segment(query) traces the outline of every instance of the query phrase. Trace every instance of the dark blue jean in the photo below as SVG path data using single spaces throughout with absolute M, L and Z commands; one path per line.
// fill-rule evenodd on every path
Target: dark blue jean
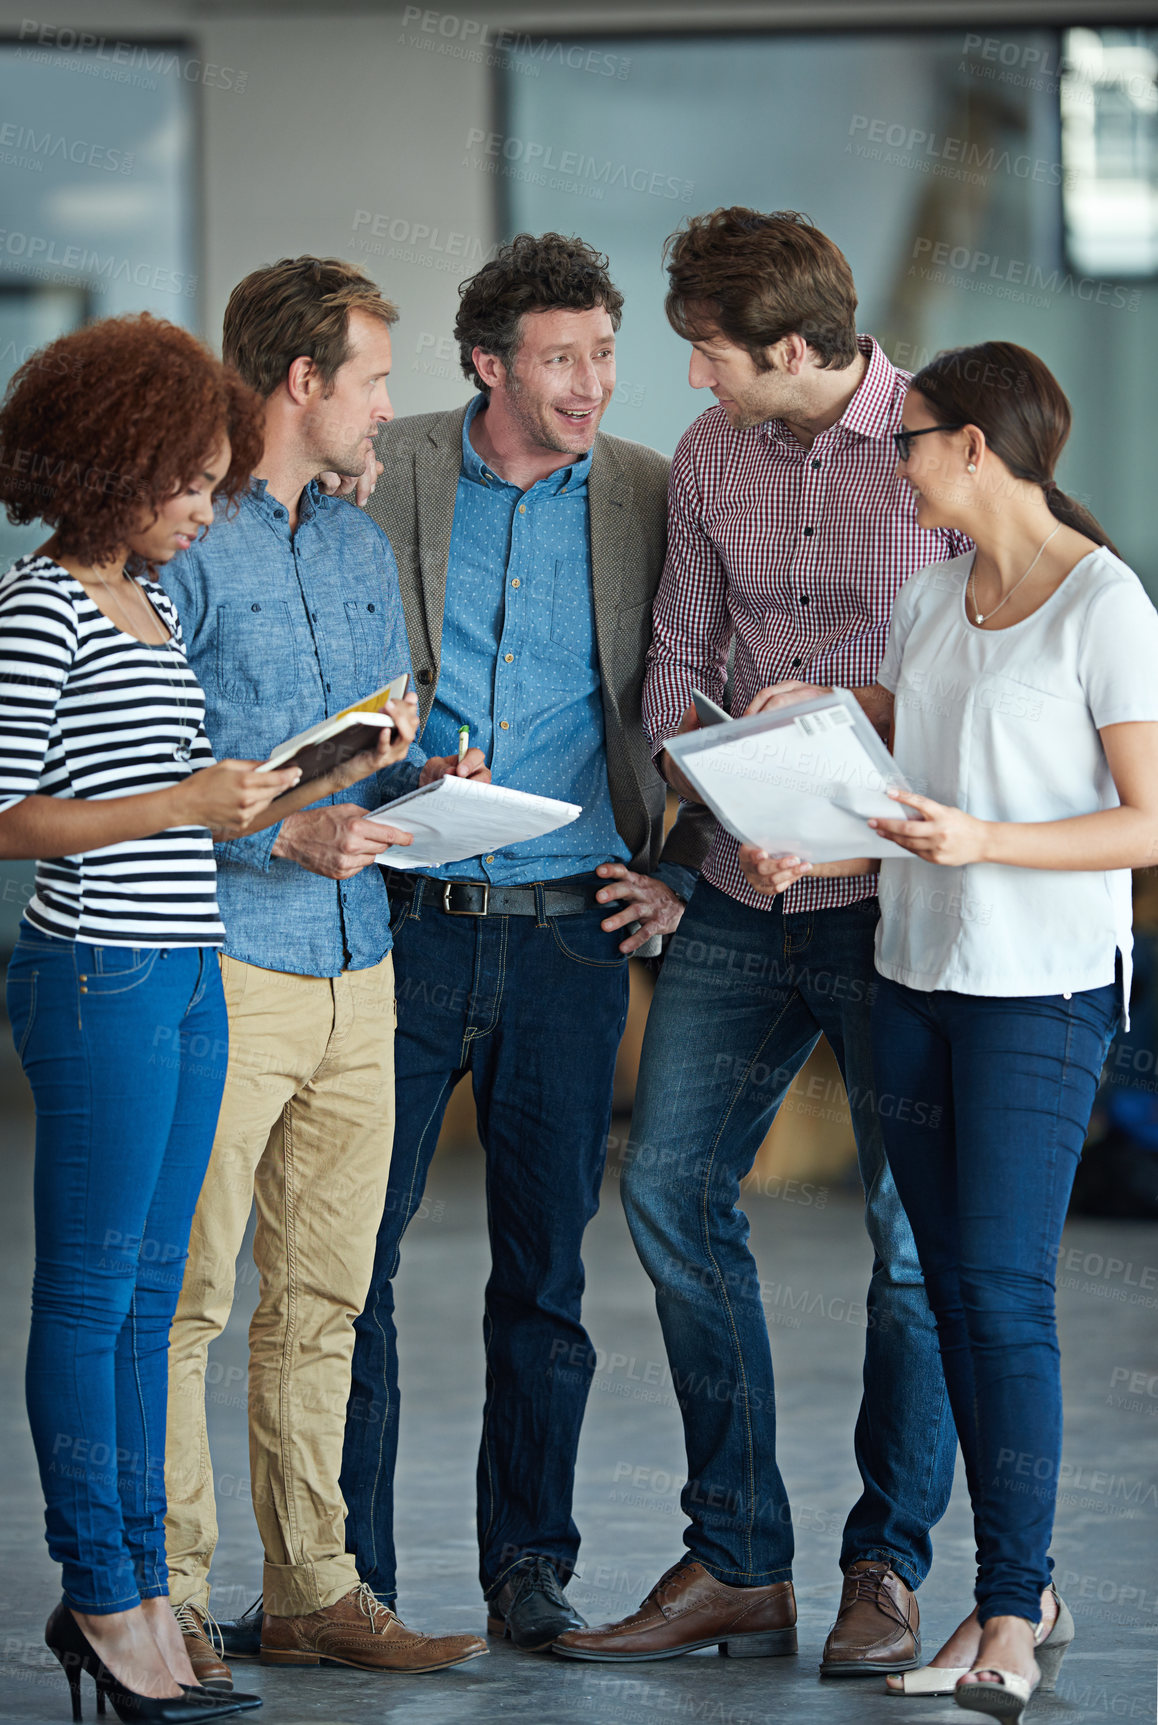
M 623 933 L 605 934 L 599 925 L 612 906 L 565 916 L 450 916 L 418 900 L 393 923 L 398 1010 L 396 1041 L 396 1127 L 385 1210 L 367 1304 L 357 1322 L 341 1484 L 348 1510 L 347 1541 L 362 1578 L 387 1602 L 396 1598 L 393 1491 L 398 1438 L 399 1397 L 393 1285 L 403 1233 L 419 1206 L 451 1089 L 469 1072 L 484 1151 L 491 1264 L 482 1315 L 487 1379 L 476 1489 L 481 1578 L 484 1592 L 495 1588 L 512 1565 L 531 1554 L 545 1555 L 566 1579 L 575 1563 L 580 1538 L 571 1513 L 575 1456 L 595 1358 L 580 1318 L 584 1274 L 580 1251 L 584 1229 L 597 1208 L 610 1117 L 615 1059 L 627 1015 L 627 960 L 616 950 Z
M 996 998 L 916 991 L 882 978 L 872 1026 L 879 1083 L 912 1101 L 883 1122 L 887 1156 L 912 1224 L 933 1310 L 974 1511 L 978 1569 L 976 1596 L 981 1621 L 1009 1613 L 1036 1623 L 1052 1566 L 1049 1558 L 1062 1430 L 1060 1369 L 1053 1284 L 1062 1229 L 1098 1081 L 1119 1015 L 1120 990 L 1113 985 L 1063 996 Z
M 668 948 L 647 1024 L 622 1192 L 632 1236 L 651 1280 L 684 1426 L 690 1476 L 681 1503 L 690 1520 L 684 1542 L 709 1573 L 730 1586 L 758 1586 L 790 1578 L 794 1547 L 789 1503 L 777 1462 L 774 1378 L 761 1281 L 748 1245 L 749 1223 L 739 1204 L 740 1186 L 796 1074 L 823 1032 L 837 1058 L 848 1093 L 874 1257 L 863 1319 L 866 1331 L 863 1395 L 853 1441 L 864 1489 L 845 1526 L 840 1566 L 862 1559 L 885 1560 L 912 1587 L 920 1586 L 931 1561 L 930 1529 L 944 1513 L 951 1490 L 955 1440 L 934 1327 L 909 1226 L 884 1159 L 878 1115 L 893 1099 L 873 1092 L 870 1028 L 877 982 L 873 959 L 876 900 L 806 914 L 748 908 L 701 880 Z M 785 1290 L 770 1264 L 768 1297 L 826 1301 L 823 1287 Z
M 133 949 L 71 942 L 44 934 L 24 922 L 8 972 L 7 997 L 12 1030 L 36 1102 L 35 1263 L 26 1381 L 27 1404 L 44 1496 L 49 1553 L 62 1565 L 64 1596 L 74 1608 L 95 1615 L 119 1612 L 168 1591 L 164 1543 L 164 1469 L 168 1335 L 181 1284 L 193 1210 L 208 1161 L 225 1077 L 228 1030 L 216 953 L 209 948 Z

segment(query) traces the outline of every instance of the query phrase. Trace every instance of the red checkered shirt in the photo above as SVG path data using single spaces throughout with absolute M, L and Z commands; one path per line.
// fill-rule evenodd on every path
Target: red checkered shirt
M 875 341 L 862 335 L 857 342 L 870 364 L 842 418 L 805 449 L 779 419 L 742 431 L 731 430 L 722 407 L 712 407 L 693 422 L 677 446 L 670 474 L 667 555 L 654 606 L 654 631 L 643 698 L 644 723 L 656 756 L 679 725 L 695 687 L 719 703 L 723 695 L 729 647 L 736 643 L 730 708 L 740 715 L 760 688 L 789 678 L 853 688 L 872 684 L 883 656 L 893 603 L 902 584 L 922 568 L 970 550 L 971 542 L 956 532 L 920 530 L 909 486 L 897 477 L 892 432 L 898 428 L 910 375 L 893 367 Z M 781 895 L 785 913 L 843 906 L 875 895 L 876 876 L 803 879 Z M 750 889 L 738 865 L 738 841 L 719 826 L 702 872 L 710 883 L 745 905 L 769 910 L 777 901 Z

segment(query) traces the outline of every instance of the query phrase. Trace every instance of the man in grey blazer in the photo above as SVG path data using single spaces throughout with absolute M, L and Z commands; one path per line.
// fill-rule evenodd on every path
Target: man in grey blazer
M 687 809 L 663 842 L 664 787 L 653 767 L 641 720 L 641 693 L 665 538 L 667 459 L 598 430 L 614 387 L 614 343 L 623 304 L 601 257 L 581 240 L 521 234 L 463 286 L 456 330 L 464 371 L 480 391 L 465 409 L 408 418 L 379 435 L 384 471 L 368 507 L 395 549 L 427 754 L 453 756 L 461 726 L 474 744 L 457 770 L 467 775 L 490 768 L 495 782 L 581 804 L 580 817 L 544 837 L 426 873 L 388 872 L 397 985 L 396 1138 L 370 1296 L 358 1321 L 342 1474 L 348 1541 L 360 1574 L 384 1602 L 395 1603 L 393 1492 L 399 1401 L 392 1287 L 403 1233 L 419 1204 L 452 1087 L 469 1073 L 485 1155 L 492 1265 L 485 1296 L 486 1389 L 478 1473 L 480 1573 L 491 1629 L 532 1650 L 582 1622 L 563 1594 L 580 1542 L 571 1513 L 574 1461 L 595 1356 L 581 1321 L 583 1229 L 596 1210 L 610 1117 L 613 1070 L 627 1010 L 627 955 L 675 928 L 706 845 L 703 815 Z

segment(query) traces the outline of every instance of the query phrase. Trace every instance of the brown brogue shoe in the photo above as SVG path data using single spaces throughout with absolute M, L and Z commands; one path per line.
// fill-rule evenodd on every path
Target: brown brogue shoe
M 302 1617 L 264 1616 L 260 1660 L 265 1665 L 303 1665 L 338 1664 L 363 1670 L 415 1674 L 443 1669 L 488 1653 L 486 1643 L 475 1635 L 427 1636 L 406 1627 L 391 1610 L 381 1604 L 367 1584 L 360 1584 L 331 1606 Z
M 227 1693 L 233 1691 L 233 1681 L 230 1669 L 223 1656 L 223 1651 L 216 1623 L 208 1612 L 188 1602 L 173 1609 L 197 1683 L 203 1688 Z
M 714 1645 L 731 1657 L 755 1657 L 792 1654 L 797 1651 L 796 1608 L 791 1581 L 756 1587 L 733 1587 L 715 1580 L 698 1562 L 686 1558 L 666 1572 L 635 1613 L 616 1623 L 566 1633 L 552 1643 L 553 1652 L 572 1659 L 626 1662 L 669 1658 Z
M 884 1561 L 861 1560 L 851 1565 L 845 1574 L 837 1620 L 824 1646 L 820 1668 L 821 1676 L 852 1676 L 904 1672 L 920 1665 L 919 1612 L 915 1595 Z

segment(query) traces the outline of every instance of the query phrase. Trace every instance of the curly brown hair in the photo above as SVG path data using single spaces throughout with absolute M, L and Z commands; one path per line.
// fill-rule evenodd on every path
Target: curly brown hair
M 103 562 L 123 549 L 140 522 L 194 477 L 223 434 L 229 435 L 232 462 L 213 495 L 232 503 L 244 492 L 263 449 L 264 409 L 260 398 L 188 331 L 145 313 L 97 321 L 57 339 L 31 356 L 13 375 L 0 410 L 0 498 L 12 523 L 27 524 L 38 519 L 55 529 L 62 551 L 88 563 Z
M 665 254 L 670 284 L 664 305 L 670 323 L 678 334 L 691 341 L 707 338 L 717 329 L 727 340 L 746 349 L 759 370 L 768 370 L 767 349 L 789 334 L 798 334 L 814 349 L 823 367 L 847 368 L 856 356 L 856 294 L 851 270 L 841 251 L 802 214 L 794 211 L 762 213 L 744 206 L 731 206 L 697 216 L 665 241 Z
M 490 393 L 474 367 L 472 356 L 475 347 L 499 359 L 509 372 L 521 342 L 523 314 L 534 311 L 606 309 L 616 332 L 621 324 L 623 297 L 610 280 L 608 258 L 580 239 L 549 231 L 539 237 L 521 232 L 459 287 L 460 307 L 455 326 L 463 374 L 485 393 Z

